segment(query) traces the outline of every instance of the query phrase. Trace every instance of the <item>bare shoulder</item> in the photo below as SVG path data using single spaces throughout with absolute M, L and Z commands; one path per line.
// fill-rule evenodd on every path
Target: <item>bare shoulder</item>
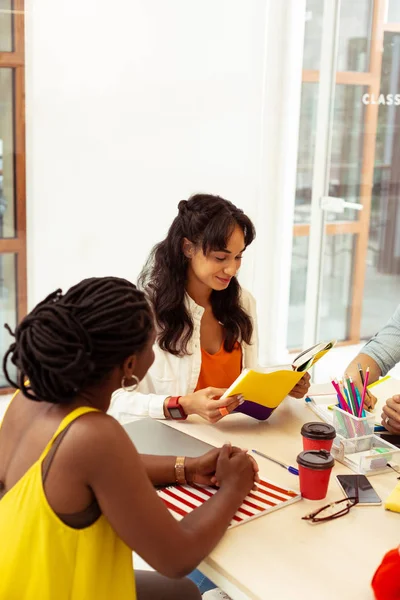
M 105 460 L 109 461 L 117 458 L 122 453 L 127 453 L 133 456 L 138 454 L 128 435 L 118 421 L 111 416 L 101 412 L 90 412 L 78 418 L 72 426 L 68 435 L 69 447 L 73 449 L 74 456 L 84 457 L 89 467 L 93 463 L 98 464 Z
M 100 411 L 93 411 L 85 414 L 77 418 L 73 423 L 71 430 L 71 438 L 74 437 L 82 443 L 91 444 L 99 444 L 108 443 L 120 437 L 124 438 L 128 437 L 124 429 L 114 417 Z

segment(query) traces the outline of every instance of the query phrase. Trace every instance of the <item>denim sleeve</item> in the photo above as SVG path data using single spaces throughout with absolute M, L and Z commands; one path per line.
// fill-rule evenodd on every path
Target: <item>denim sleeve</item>
M 362 348 L 360 352 L 368 355 L 375 360 L 379 367 L 383 376 L 395 366 L 400 360 L 400 304 L 393 315 L 384 327 Z

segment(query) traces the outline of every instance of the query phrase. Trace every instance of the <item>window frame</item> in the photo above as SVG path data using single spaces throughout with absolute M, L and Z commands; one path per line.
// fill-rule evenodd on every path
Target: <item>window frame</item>
M 14 199 L 15 221 L 15 233 L 13 238 L 0 238 L 0 254 L 14 254 L 16 258 L 17 323 L 25 316 L 27 311 L 27 268 L 26 245 L 26 165 L 25 132 L 25 65 L 24 24 L 24 0 L 13 0 L 12 5 L 13 48 L 12 52 L 0 52 L 0 68 L 9 68 L 13 69 L 14 89 L 14 158 L 15 188 Z M 0 395 L 7 394 L 13 391 L 9 388 L 0 388 Z

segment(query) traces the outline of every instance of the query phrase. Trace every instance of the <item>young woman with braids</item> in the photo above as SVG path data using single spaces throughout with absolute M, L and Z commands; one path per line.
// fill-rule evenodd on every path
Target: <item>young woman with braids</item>
M 152 347 L 155 339 L 151 310 L 143 294 L 126 280 L 109 277 L 88 279 L 73 287 L 63 296 L 59 289 L 41 302 L 16 328 L 14 341 L 5 356 L 3 366 L 7 381 L 21 391 L 11 402 L 0 430 L 0 600 L 130 600 L 139 599 L 188 600 L 200 598 L 199 591 L 191 581 L 181 578 L 192 570 L 213 548 L 221 538 L 242 501 L 257 480 L 256 465 L 244 451 L 227 446 L 214 450 L 199 458 L 178 460 L 174 457 L 140 456 L 120 424 L 107 414 L 112 393 L 123 384 L 128 387 L 145 376 L 154 359 Z M 174 519 L 155 492 L 154 485 L 185 480 L 198 483 L 218 483 L 219 491 L 204 505 L 179 522 Z M 134 573 L 132 567 L 132 549 L 141 555 L 158 573 Z M 18 369 L 18 381 L 11 381 L 8 368 L 9 359 Z
M 257 331 L 255 302 L 252 296 L 240 286 L 236 276 L 241 264 L 243 254 L 255 237 L 255 229 L 249 218 L 229 201 L 214 195 L 197 195 L 179 203 L 179 211 L 164 240 L 155 246 L 141 275 L 140 282 L 152 303 L 157 325 L 157 342 L 155 348 L 155 362 L 135 394 L 130 394 L 121 389 L 113 395 L 112 413 L 148 414 L 156 418 L 184 418 L 191 414 L 196 414 L 213 423 L 234 410 L 242 412 L 258 419 L 267 419 L 272 410 L 234 396 L 226 400 L 217 400 L 239 375 L 243 368 L 255 368 L 258 362 Z M 301 399 L 309 388 L 309 374 L 305 375 L 290 394 Z

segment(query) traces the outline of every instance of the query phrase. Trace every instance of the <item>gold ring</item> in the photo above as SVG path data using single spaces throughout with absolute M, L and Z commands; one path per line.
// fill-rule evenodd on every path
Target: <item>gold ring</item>
M 228 409 L 225 407 L 221 407 L 218 409 L 222 417 L 229 415 L 230 414 Z

